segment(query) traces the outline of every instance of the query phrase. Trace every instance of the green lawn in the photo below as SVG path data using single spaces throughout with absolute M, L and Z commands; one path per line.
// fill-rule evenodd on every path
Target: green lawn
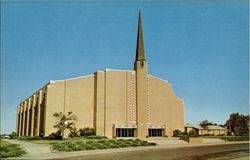
M 249 136 L 225 136 L 221 135 L 219 136 L 213 135 L 215 136 L 211 135 L 204 136 L 200 135 L 180 135 L 177 137 L 194 137 L 209 138 L 219 138 L 226 141 L 249 141 Z
M 226 141 L 248 141 L 249 139 L 249 137 L 247 136 L 202 136 L 200 137 L 207 138 L 219 138 Z
M 11 144 L 11 143 L 4 141 L 0 140 L 1 146 L 2 147 L 6 146 Z
M 23 140 L 25 141 L 37 144 L 49 144 L 59 142 L 57 143 L 64 142 L 66 141 L 67 142 L 75 142 L 79 141 L 83 142 L 90 141 L 96 141 L 105 140 L 109 140 L 107 139 L 67 139 L 65 140 Z

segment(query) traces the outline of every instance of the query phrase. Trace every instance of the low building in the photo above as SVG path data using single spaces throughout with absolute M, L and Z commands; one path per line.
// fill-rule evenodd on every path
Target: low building
M 205 128 L 204 128 L 199 125 L 185 125 L 185 130 L 188 134 L 191 130 L 192 131 L 196 134 L 199 135 L 227 135 L 228 129 L 218 125 L 209 125 Z

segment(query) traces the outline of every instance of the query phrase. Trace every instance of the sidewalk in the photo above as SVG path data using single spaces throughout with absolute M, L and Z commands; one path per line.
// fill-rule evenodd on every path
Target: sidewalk
M 97 150 L 88 150 L 72 152 L 52 152 L 50 151 L 50 147 L 48 145 L 40 144 L 35 144 L 27 142 L 25 142 L 17 140 L 8 140 L 4 140 L 15 144 L 19 144 L 24 148 L 25 148 L 28 153 L 29 154 L 26 154 L 21 157 L 17 157 L 14 159 L 47 159 L 62 158 L 78 156 L 92 155 L 99 154 L 113 153 L 124 152 L 139 151 L 146 150 L 150 150 L 163 149 L 170 148 L 189 147 L 200 146 L 221 145 L 226 144 L 245 143 L 249 143 L 249 141 L 239 142 L 232 142 L 212 143 L 203 143 L 195 144 L 183 143 L 181 142 L 175 143 L 172 141 L 168 145 L 167 143 L 163 144 L 160 144 L 156 146 L 149 146 L 135 147 L 117 148 L 113 149 Z M 12 159 L 14 158 L 9 158 Z
M 243 157 L 234 159 L 235 160 L 249 160 L 249 159 L 248 155 L 247 157 Z
M 36 144 L 28 142 L 18 140 L 14 139 L 1 139 L 4 141 L 14 144 L 18 144 L 22 146 L 27 152 L 29 155 L 29 153 L 34 154 L 39 153 L 37 154 L 42 153 L 51 153 L 50 147 L 49 145 L 41 144 Z

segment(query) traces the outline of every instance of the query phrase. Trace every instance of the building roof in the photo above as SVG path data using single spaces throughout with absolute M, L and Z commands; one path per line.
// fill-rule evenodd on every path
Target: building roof
M 198 129 L 202 129 L 204 128 L 199 125 L 185 125 L 185 127 L 194 128 Z
M 218 125 L 208 125 L 207 128 L 207 130 L 224 130 L 227 129 Z M 193 128 L 201 130 L 204 129 L 204 128 L 199 125 L 185 125 L 185 127 Z
M 206 127 L 209 129 L 207 130 L 224 130 L 227 129 L 223 127 L 218 125 L 210 125 Z

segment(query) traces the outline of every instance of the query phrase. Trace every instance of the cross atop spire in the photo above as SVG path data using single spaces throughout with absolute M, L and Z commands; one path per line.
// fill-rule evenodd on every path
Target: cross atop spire
M 144 48 L 143 36 L 142 23 L 141 12 L 139 9 L 139 15 L 138 26 L 137 41 L 136 57 L 135 61 L 145 61 Z

